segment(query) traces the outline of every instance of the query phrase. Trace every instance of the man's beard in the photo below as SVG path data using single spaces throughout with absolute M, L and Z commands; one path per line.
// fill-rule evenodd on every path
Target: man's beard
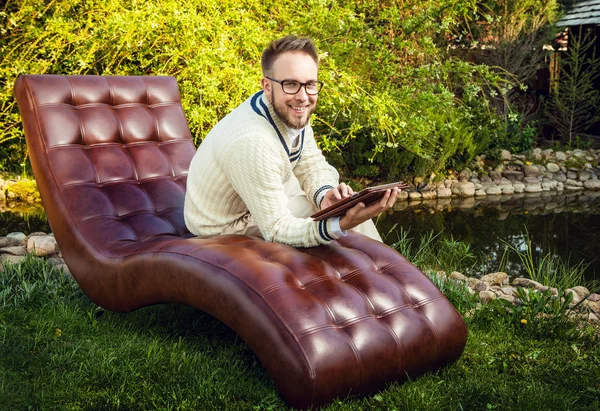
M 308 123 L 310 118 L 315 110 L 316 106 L 314 105 L 307 107 L 306 120 L 304 121 L 300 118 L 294 115 L 290 116 L 286 115 L 287 111 L 282 111 L 278 108 L 275 97 L 274 92 L 272 95 L 272 105 L 275 113 L 284 124 L 288 127 L 294 129 L 301 129 L 305 127 Z M 285 105 L 283 110 L 287 110 L 287 105 Z

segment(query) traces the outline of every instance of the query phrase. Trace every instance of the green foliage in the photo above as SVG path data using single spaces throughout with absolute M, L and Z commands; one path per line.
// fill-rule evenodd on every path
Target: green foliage
M 36 257 L 32 254 L 29 254 L 24 261 L 18 264 L 13 264 L 3 263 L 0 267 L 0 307 L 9 306 L 34 306 L 50 298 L 57 298 L 64 299 L 72 296 L 74 291 L 77 290 L 77 286 L 68 275 L 63 272 L 47 261 Z
M 40 195 L 35 181 L 26 179 L 22 179 L 8 185 L 6 190 L 7 194 L 7 197 L 29 202 L 30 203 L 37 202 L 41 201 Z
M 312 36 L 321 51 L 321 78 L 326 85 L 320 96 L 318 112 L 313 122 L 320 146 L 346 174 L 377 178 L 396 178 L 410 172 L 419 173 L 461 163 L 487 147 L 497 132 L 497 119 L 492 111 L 481 110 L 475 116 L 473 108 L 489 105 L 490 89 L 501 93 L 501 77 L 486 67 L 465 62 L 447 55 L 447 34 L 474 6 L 473 0 L 404 2 L 388 1 L 381 2 L 322 0 L 282 1 L 228 0 L 154 0 L 143 2 L 132 0 L 110 0 L 70 1 L 8 0 L 0 11 L 0 154 L 0 169 L 18 171 L 25 167 L 25 145 L 11 86 L 20 73 L 128 75 L 172 75 L 177 78 L 181 89 L 184 108 L 194 140 L 198 144 L 215 123 L 259 88 L 261 51 L 269 41 L 288 33 Z M 462 100 L 464 90 L 472 86 L 486 91 L 471 94 L 469 103 Z M 365 149 L 358 154 L 352 153 L 356 148 Z
M 467 284 L 463 281 L 451 279 L 443 275 L 436 275 L 434 272 L 427 275 L 432 281 L 461 314 L 464 315 L 469 311 L 475 308 L 479 300 L 476 296 L 470 294 Z
M 578 320 L 568 315 L 574 311 L 570 308 L 574 296 L 570 293 L 564 298 L 554 296 L 549 289 L 543 292 L 531 289 L 525 289 L 518 287 L 515 296 L 518 300 L 517 305 L 503 299 L 492 300 L 485 305 L 475 315 L 480 318 L 502 318 L 508 326 L 521 333 L 529 335 L 535 338 L 545 338 L 569 340 L 576 340 L 589 337 L 596 341 L 599 337 L 592 326 L 591 334 L 587 328 L 579 325 Z
M 417 243 L 417 239 L 411 238 L 409 231 L 402 228 L 397 232 L 398 240 L 391 245 L 401 254 L 422 270 L 443 270 L 448 272 L 455 271 L 467 271 L 472 268 L 476 261 L 476 257 L 472 252 L 469 245 L 463 242 L 455 241 L 452 237 L 442 239 L 438 238 L 442 232 L 435 233 L 431 231 L 421 236 Z M 396 225 L 390 231 L 395 231 Z
M 575 265 L 566 262 L 559 256 L 550 250 L 538 257 L 534 256 L 534 252 L 528 232 L 523 234 L 522 251 L 513 245 L 507 244 L 509 250 L 516 253 L 527 272 L 529 278 L 542 284 L 562 290 L 580 285 L 583 285 L 593 289 L 597 285 L 595 281 L 586 280 L 585 274 L 586 264 L 582 261 Z
M 157 305 L 126 313 L 104 312 L 84 296 L 70 277 L 64 277 L 69 284 L 62 287 L 60 277 L 47 281 L 39 273 L 48 262 L 22 264 L 22 277 L 38 284 L 37 289 L 44 290 L 31 299 L 19 290 L 19 300 L 0 305 L 0 368 L 3 377 L 0 387 L 0 405 L 8 410 L 46 409 L 85 410 L 147 410 L 152 409 L 171 410 L 242 410 L 289 409 L 278 394 L 271 379 L 250 349 L 231 329 L 214 318 L 191 307 L 174 304 Z M 390 410 L 507 409 L 520 410 L 559 409 L 596 410 L 600 407 L 600 392 L 597 387 L 600 370 L 600 345 L 587 333 L 574 340 L 573 336 L 545 335 L 539 338 L 519 321 L 508 327 L 505 315 L 479 310 L 466 319 L 469 334 L 465 351 L 458 361 L 435 372 L 390 385 L 385 389 L 370 395 L 337 399 L 322 408 L 330 411 L 353 410 Z M 447 290 L 456 284 L 445 281 Z
M 558 87 L 552 90 L 548 107 L 547 120 L 557 131 L 562 140 L 571 145 L 578 136 L 578 133 L 584 133 L 593 125 L 600 120 L 600 90 L 596 89 L 595 83 L 600 77 L 600 56 L 595 56 L 594 39 L 588 31 L 575 35 L 570 32 L 569 50 L 563 64 L 559 79 Z

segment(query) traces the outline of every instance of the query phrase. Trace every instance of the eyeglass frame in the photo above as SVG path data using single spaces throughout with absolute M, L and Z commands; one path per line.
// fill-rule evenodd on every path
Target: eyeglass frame
M 304 87 L 306 94 L 311 96 L 318 95 L 322 88 L 324 84 L 323 82 L 317 80 L 304 83 L 291 79 L 277 80 L 271 77 L 265 76 L 265 78 L 280 84 L 284 93 L 290 95 L 295 95 L 300 91 L 302 87 Z M 284 86 L 284 82 L 295 82 L 299 84 L 298 88 L 295 92 L 291 93 L 285 91 Z M 306 87 L 312 83 L 317 84 L 317 93 L 309 93 Z

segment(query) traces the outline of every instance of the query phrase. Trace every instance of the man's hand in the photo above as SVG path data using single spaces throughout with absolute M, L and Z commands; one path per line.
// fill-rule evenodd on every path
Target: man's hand
M 343 199 L 351 196 L 355 194 L 352 188 L 348 185 L 344 183 L 340 183 L 336 188 L 331 189 L 327 191 L 320 205 L 320 209 L 324 209 L 334 204 Z
M 364 222 L 379 215 L 381 213 L 391 208 L 394 204 L 397 198 L 398 192 L 400 191 L 397 187 L 392 190 L 388 189 L 380 201 L 374 203 L 366 207 L 364 203 L 359 203 L 347 211 L 345 215 L 339 221 L 341 230 L 346 230 L 351 229 Z

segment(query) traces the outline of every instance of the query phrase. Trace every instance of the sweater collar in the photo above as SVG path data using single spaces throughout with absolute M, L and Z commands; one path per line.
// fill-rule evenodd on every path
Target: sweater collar
M 300 158 L 303 145 L 305 131 L 306 127 L 299 129 L 294 129 L 286 126 L 275 112 L 264 91 L 260 91 L 251 97 L 251 105 L 254 112 L 267 120 L 275 130 L 291 162 Z M 292 142 L 294 137 L 298 136 L 300 135 L 299 145 L 292 152 Z

